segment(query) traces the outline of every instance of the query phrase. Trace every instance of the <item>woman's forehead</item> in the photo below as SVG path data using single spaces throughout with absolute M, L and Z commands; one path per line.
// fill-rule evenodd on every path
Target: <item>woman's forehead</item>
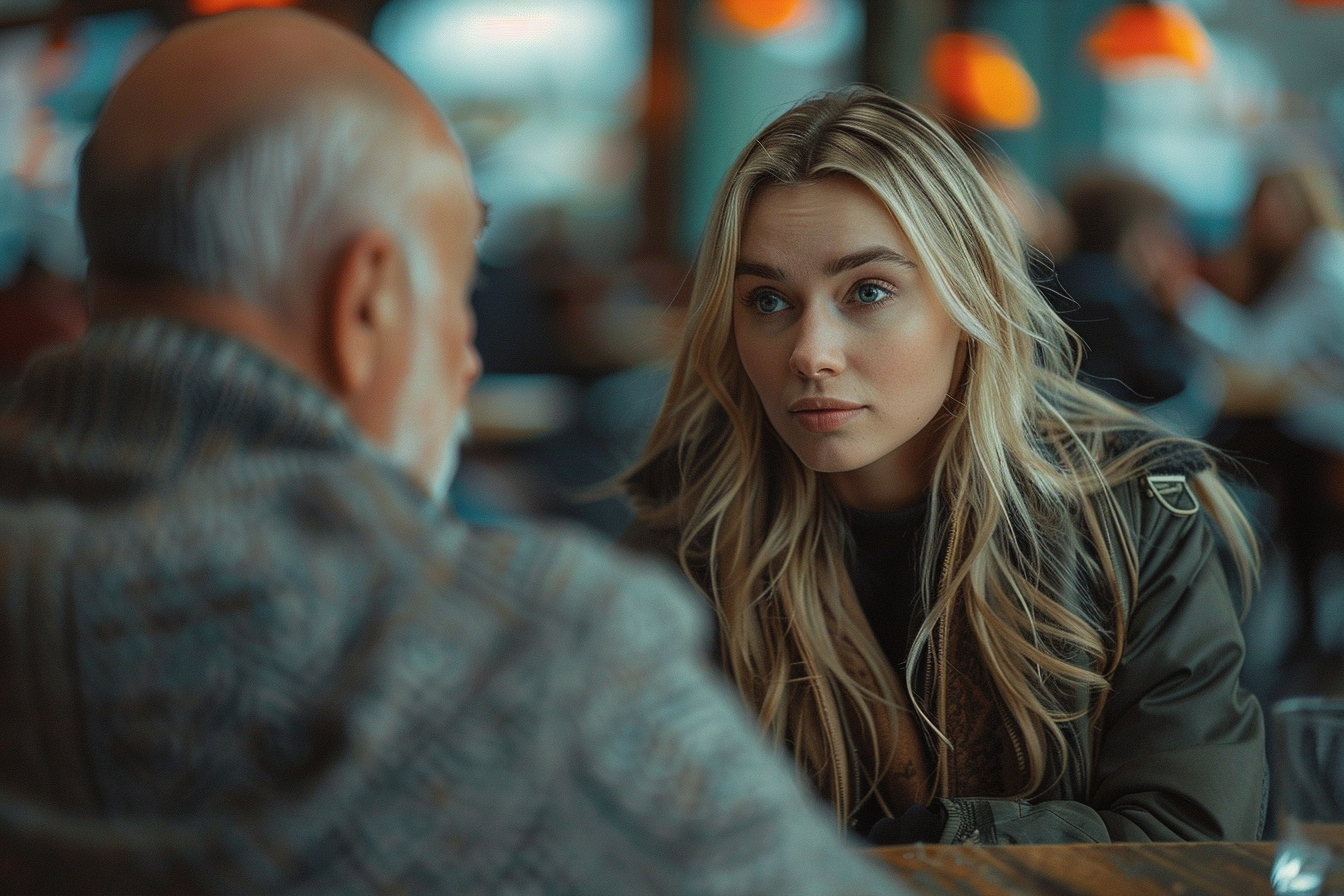
M 915 262 L 915 250 L 902 222 L 887 200 L 854 176 L 837 173 L 813 180 L 763 185 L 755 194 L 745 211 L 738 234 L 738 253 L 768 250 L 775 244 L 798 244 L 804 241 L 811 249 L 840 248 L 856 241 L 886 245 Z

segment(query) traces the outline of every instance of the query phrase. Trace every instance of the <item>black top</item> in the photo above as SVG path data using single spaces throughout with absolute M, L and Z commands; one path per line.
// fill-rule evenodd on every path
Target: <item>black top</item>
M 900 679 L 903 675 L 910 643 L 923 618 L 920 590 L 919 553 L 923 540 L 928 507 L 925 502 L 914 507 L 889 513 L 871 513 L 845 507 L 845 516 L 852 540 L 852 551 L 847 558 L 847 568 L 860 605 L 877 641 Z
M 894 670 L 898 680 L 903 678 L 910 644 L 923 616 L 920 594 L 919 553 L 924 536 L 928 505 L 922 502 L 915 507 L 888 513 L 870 513 L 851 508 L 843 509 L 851 538 L 851 550 L 846 558 L 848 571 L 860 605 L 880 647 Z M 866 835 L 884 815 L 877 801 L 870 798 L 854 809 L 851 820 L 853 831 Z

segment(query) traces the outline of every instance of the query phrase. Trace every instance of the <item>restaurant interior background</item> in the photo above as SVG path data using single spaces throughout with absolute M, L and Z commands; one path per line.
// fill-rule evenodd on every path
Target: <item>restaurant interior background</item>
M 1102 159 L 1135 170 L 1173 195 L 1192 244 L 1209 260 L 1235 243 L 1259 172 L 1277 159 L 1307 153 L 1344 172 L 1344 0 L 1186 0 L 1170 3 L 1073 0 L 306 0 L 299 4 L 367 35 L 416 80 L 451 120 L 472 158 L 479 191 L 491 208 L 475 302 L 485 374 L 471 402 L 475 432 L 451 495 L 458 513 L 482 521 L 529 514 L 573 519 L 615 538 L 628 522 L 628 511 L 601 486 L 633 459 L 657 411 L 686 296 L 688 267 L 713 190 L 735 153 L 764 122 L 802 96 L 837 85 L 865 81 L 941 111 L 997 157 L 1020 214 L 1046 252 L 1065 251 L 1056 235 L 1057 192 L 1072 174 Z M 84 262 L 73 214 L 72 163 L 116 75 L 172 25 L 250 0 L 0 0 L 0 381 L 38 346 L 77 336 L 86 321 L 80 285 Z M 1272 563 L 1247 623 L 1250 684 L 1263 695 L 1284 685 L 1283 671 L 1307 636 L 1326 657 L 1344 651 L 1344 549 L 1323 556 L 1304 587 Z

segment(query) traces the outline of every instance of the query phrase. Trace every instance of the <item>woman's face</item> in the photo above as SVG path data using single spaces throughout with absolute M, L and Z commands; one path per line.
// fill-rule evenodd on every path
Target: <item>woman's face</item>
M 804 184 L 769 186 L 758 192 L 747 212 L 735 276 L 733 326 L 739 357 L 776 432 L 806 466 L 824 475 L 843 503 L 866 510 L 892 510 L 918 502 L 928 486 L 945 403 L 961 366 L 961 331 L 945 311 L 904 234 L 883 203 L 855 178 L 839 175 Z

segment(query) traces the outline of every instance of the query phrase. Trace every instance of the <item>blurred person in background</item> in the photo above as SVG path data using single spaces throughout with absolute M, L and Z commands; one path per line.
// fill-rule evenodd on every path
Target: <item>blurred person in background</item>
M 1082 342 L 1080 376 L 1091 385 L 1143 413 L 1161 426 L 1191 437 L 1221 439 L 1224 390 L 1219 356 L 1186 328 L 1179 314 L 1190 297 L 1211 289 L 1199 276 L 1199 259 L 1183 227 L 1181 211 L 1168 194 L 1146 178 L 1126 170 L 1101 166 L 1080 172 L 1065 186 L 1064 201 L 1075 237 L 1074 251 L 1064 257 L 1042 289 Z M 1242 627 L 1248 647 L 1241 680 L 1263 701 L 1272 697 L 1292 637 L 1301 596 L 1287 560 L 1289 550 L 1274 537 L 1280 516 L 1276 501 L 1240 474 L 1230 484 L 1266 539 L 1260 588 Z
M 83 285 L 86 259 L 75 216 L 74 159 L 111 82 L 160 36 L 148 13 L 126 12 L 76 18 L 67 11 L 52 15 L 46 23 L 13 26 L 0 30 L 0 407 L 24 365 L 41 350 L 77 339 L 88 324 Z
M 1086 382 L 1121 402 L 1140 408 L 1149 416 L 1176 431 L 1195 438 L 1208 437 L 1217 418 L 1223 397 L 1220 371 L 1180 323 L 1176 310 L 1197 279 L 1197 255 L 1182 228 L 1178 208 L 1166 193 L 1142 177 L 1119 170 L 1099 168 L 1075 176 L 1065 187 L 1063 200 L 1074 236 L 1073 249 L 1056 266 L 1057 291 L 1046 289 L 1061 315 L 1083 342 L 1081 372 Z
M 21 371 L 28 361 L 47 348 L 78 340 L 89 322 L 81 283 L 49 270 L 32 258 L 25 258 L 10 281 L 0 286 L 0 407 L 4 406 Z
M 1204 445 L 1158 432 L 1147 419 L 1075 382 L 1067 330 L 1028 276 L 1021 230 L 953 138 L 919 111 L 879 93 L 852 89 L 805 102 L 768 125 L 738 157 L 720 188 L 698 258 L 687 325 L 665 403 L 645 453 L 626 480 L 639 518 L 627 541 L 671 555 L 717 610 L 719 657 L 768 734 L 785 746 L 843 824 L 877 842 L 1037 843 L 1123 840 L 1256 839 L 1263 823 L 1265 761 L 1260 708 L 1238 683 L 1243 651 L 1233 591 L 1214 547 L 1228 544 L 1248 597 L 1258 553 L 1249 527 Z
M 1339 391 L 1344 367 L 1344 201 L 1333 173 L 1322 162 L 1302 162 L 1273 169 L 1263 176 L 1244 215 L 1242 234 L 1229 259 L 1208 266 L 1218 291 L 1198 290 L 1186 295 L 1178 308 L 1183 322 L 1222 355 L 1233 372 L 1226 404 L 1227 413 L 1242 416 L 1304 410 L 1312 397 L 1312 384 Z M 1334 427 L 1322 422 L 1325 431 L 1338 430 L 1339 441 L 1344 444 L 1344 419 Z
M 1291 554 L 1298 593 L 1304 598 L 1299 619 L 1300 637 L 1291 654 L 1310 665 L 1323 646 L 1344 651 L 1344 480 L 1344 206 L 1336 177 L 1322 161 L 1304 160 L 1273 166 L 1261 177 L 1244 217 L 1241 237 L 1232 254 L 1211 268 L 1222 294 L 1208 289 L 1192 291 L 1178 307 L 1181 319 L 1219 359 L 1226 388 L 1224 445 L 1247 460 L 1247 468 L 1280 507 L 1277 537 Z M 1313 631 L 1323 599 L 1335 602 L 1340 631 Z
M 24 365 L 44 349 L 77 340 L 89 323 L 83 288 L 84 254 L 74 218 L 72 172 L 67 172 L 64 184 L 45 184 L 31 170 L 37 163 L 30 163 L 22 172 L 0 172 L 0 409 L 4 406 Z M 32 143 L 50 143 L 33 136 Z M 0 77 L 0 86 L 12 87 Z
M 0 889 L 10 892 L 893 893 L 897 886 L 848 848 L 779 758 L 770 754 L 702 653 L 703 612 L 673 580 L 586 537 L 523 525 L 480 530 L 453 519 L 443 506 L 467 391 L 480 371 L 467 302 L 484 215 L 459 146 L 426 100 L 384 59 L 350 33 L 298 12 L 233 12 L 181 28 L 145 56 L 113 93 L 81 159 L 79 204 L 95 323 L 79 344 L 43 355 L 24 371 L 13 409 L 0 417 L 0 712 Z

